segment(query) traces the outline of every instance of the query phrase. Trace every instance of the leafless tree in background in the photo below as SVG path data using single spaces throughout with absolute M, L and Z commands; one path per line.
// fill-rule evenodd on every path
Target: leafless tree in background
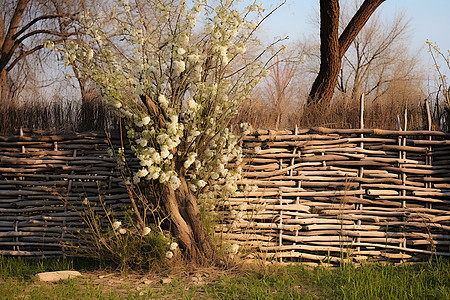
M 448 81 L 448 74 L 450 71 L 450 50 L 443 51 L 439 48 L 437 44 L 427 41 L 428 50 L 433 61 L 438 89 L 435 93 L 435 98 L 433 108 L 433 116 L 434 122 L 438 124 L 443 130 L 450 131 L 450 85 Z
M 271 66 L 269 76 L 264 79 L 264 95 L 268 98 L 272 105 L 274 111 L 272 111 L 275 116 L 275 128 L 279 129 L 282 114 L 285 107 L 294 97 L 294 91 L 291 84 L 297 69 L 298 63 L 291 60 L 283 61 L 278 57 L 272 68 Z
M 67 11 L 56 11 L 52 1 L 36 0 L 1 0 L 0 5 L 3 9 L 0 15 L 0 100 L 4 103 L 13 105 L 17 100 L 18 82 L 23 82 L 27 80 L 26 76 L 28 72 L 14 72 L 18 69 L 27 65 L 28 58 L 34 57 L 29 61 L 33 61 L 33 66 L 39 65 L 45 41 L 51 41 L 56 44 L 61 43 L 69 37 L 77 34 L 76 28 L 73 27 L 63 33 L 58 26 L 58 22 L 64 22 L 69 24 L 75 15 Z
M 385 93 L 393 81 L 399 81 L 418 80 L 418 59 L 417 55 L 410 52 L 407 46 L 408 23 L 405 19 L 403 14 L 397 14 L 392 21 L 381 20 L 379 14 L 374 13 L 371 18 L 352 43 L 348 50 L 343 57 L 342 65 L 338 78 L 337 90 L 356 100 L 363 92 L 367 97 L 366 98 L 374 101 Z M 350 7 L 347 6 L 342 9 L 341 22 L 341 28 L 351 16 L 352 12 Z M 360 1 L 355 0 L 354 4 L 358 6 Z

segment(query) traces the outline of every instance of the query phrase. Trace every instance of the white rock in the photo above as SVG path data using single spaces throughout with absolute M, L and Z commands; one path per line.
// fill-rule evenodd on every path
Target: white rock
M 167 284 L 171 283 L 172 279 L 170 278 L 164 278 L 160 280 L 161 284 Z
M 49 272 L 39 273 L 35 275 L 38 277 L 39 281 L 52 282 L 63 280 L 71 278 L 74 278 L 82 275 L 80 272 L 76 271 L 56 271 L 52 272 Z

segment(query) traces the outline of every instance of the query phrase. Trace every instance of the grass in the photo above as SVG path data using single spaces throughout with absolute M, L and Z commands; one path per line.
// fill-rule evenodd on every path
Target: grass
M 35 274 L 42 272 L 47 272 L 61 270 L 71 270 L 75 269 L 92 270 L 98 269 L 100 265 L 96 260 L 83 258 L 72 258 L 44 259 L 46 260 L 38 259 L 30 259 L 19 257 L 6 257 L 0 256 L 0 279 L 5 280 L 9 278 L 19 278 L 25 280 L 29 280 L 33 278 Z
M 333 291 L 337 298 L 348 299 L 450 299 L 450 266 L 448 260 L 439 260 L 434 263 L 426 263 L 415 265 L 407 265 L 393 266 L 389 264 L 384 265 L 380 264 L 368 264 L 359 268 L 347 267 L 335 270 L 325 269 L 315 269 L 315 282 L 320 285 L 333 287 Z
M 148 275 L 115 274 L 109 281 L 99 279 L 98 272 L 104 270 L 95 261 L 87 260 L 60 259 L 36 260 L 9 258 L 1 257 L 0 262 L 0 299 L 20 299 L 24 298 L 37 299 L 360 299 L 450 299 L 450 264 L 448 260 L 441 259 L 431 263 L 397 266 L 377 264 L 367 264 L 357 268 L 350 266 L 339 268 L 308 268 L 300 266 L 256 266 L 239 272 L 223 271 L 221 276 L 210 274 L 200 285 L 195 285 L 186 274 L 172 274 L 173 280 L 168 284 L 162 284 L 157 280 L 144 284 L 141 278 Z M 51 283 L 36 282 L 34 276 L 37 272 L 72 269 L 81 270 L 85 277 Z

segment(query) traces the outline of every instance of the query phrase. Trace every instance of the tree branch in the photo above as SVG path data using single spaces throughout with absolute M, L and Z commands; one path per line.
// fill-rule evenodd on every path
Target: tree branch
M 13 38 L 14 40 L 17 38 L 33 25 L 42 20 L 46 20 L 58 18 L 62 17 L 66 17 L 68 16 L 58 15 L 44 15 L 39 17 L 38 17 L 29 22 L 27 25 L 25 25 L 22 29 L 12 36 L 12 40 Z
M 346 52 L 358 34 L 364 26 L 370 17 L 373 13 L 385 0 L 365 0 L 344 30 L 339 38 L 340 57 L 343 57 Z
M 7 72 L 9 72 L 19 61 L 27 56 L 32 54 L 37 51 L 45 47 L 43 45 L 39 45 L 29 50 L 22 53 L 17 57 L 14 60 L 6 69 Z M 62 39 L 62 40 L 53 41 L 54 44 L 59 44 L 65 41 L 65 40 Z
M 71 36 L 81 34 L 78 32 L 64 33 L 56 32 L 58 31 L 44 30 L 36 30 L 29 33 L 28 33 L 15 41 L 13 46 L 7 54 L 6 56 L 8 61 L 11 58 L 15 50 L 21 45 L 24 40 L 34 35 L 41 34 L 46 34 L 56 36 L 63 38 L 67 38 Z
M 4 37 L 3 43 L 1 48 L 0 57 L 0 71 L 4 69 L 7 63 L 11 57 L 10 53 L 13 53 L 9 50 L 14 46 L 14 40 L 11 36 L 15 35 L 21 22 L 24 11 L 30 0 L 19 0 L 9 25 L 8 31 Z

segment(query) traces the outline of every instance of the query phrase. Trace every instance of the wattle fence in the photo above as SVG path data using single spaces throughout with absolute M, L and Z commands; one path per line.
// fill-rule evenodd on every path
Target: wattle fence
M 286 131 L 274 131 L 260 130 L 244 138 L 243 145 L 247 163 L 244 167 L 244 179 L 240 183 L 242 190 L 216 207 L 219 223 L 216 227 L 216 234 L 228 243 L 240 245 L 241 253 L 248 257 L 295 261 L 313 264 L 333 263 L 348 260 L 357 262 L 365 260 L 416 261 L 435 255 L 450 256 L 450 135 L 437 131 L 392 131 L 372 129 L 317 129 Z M 129 203 L 129 197 L 113 158 L 107 154 L 108 143 L 119 144 L 118 137 L 108 139 L 104 133 L 84 133 L 68 135 L 49 135 L 33 132 L 26 132 L 20 134 L 0 137 L 0 254 L 24 256 L 62 256 L 66 251 L 63 244 L 80 243 L 72 233 L 85 227 L 77 211 L 84 210 L 86 198 L 96 210 L 101 211 L 100 205 L 93 205 L 101 199 L 108 205 L 118 210 Z
M 100 199 L 107 207 L 116 208 L 118 216 L 122 213 L 120 208 L 129 204 L 129 197 L 120 174 L 116 167 L 116 161 L 106 153 L 110 143 L 119 144 L 118 138 L 108 139 L 104 133 L 85 133 L 65 135 L 51 135 L 41 132 L 22 132 L 18 135 L 0 136 L 0 255 L 31 256 L 44 257 L 61 256 L 67 252 L 65 245 L 82 245 L 84 240 L 79 240 L 76 233 L 87 228 L 79 214 L 86 211 L 87 202 L 96 213 L 103 214 Z
M 248 160 L 242 184 L 258 186 L 257 191 L 247 188 L 248 192 L 239 192 L 225 204 L 221 213 L 225 222 L 216 230 L 224 239 L 243 246 L 251 246 L 255 251 L 250 251 L 249 257 L 258 257 L 281 260 L 308 261 L 312 264 L 340 262 L 344 259 L 358 262 L 364 260 L 391 261 L 420 260 L 433 255 L 450 256 L 450 135 L 437 131 L 397 131 L 370 129 L 333 129 L 319 128 L 315 130 L 275 131 L 260 130 L 244 139 L 244 147 Z

